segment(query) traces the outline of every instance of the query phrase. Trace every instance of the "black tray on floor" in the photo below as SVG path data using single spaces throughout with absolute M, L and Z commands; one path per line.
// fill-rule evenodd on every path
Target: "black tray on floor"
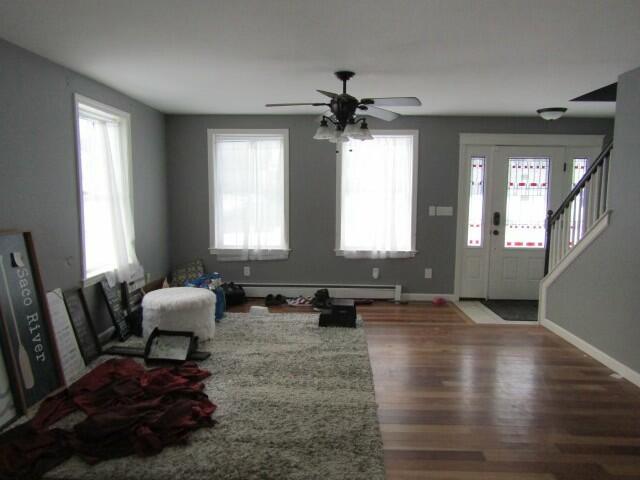
M 134 357 L 144 358 L 144 347 L 140 347 L 122 346 L 115 345 L 103 351 L 104 354 L 125 356 Z M 210 352 L 200 351 L 194 351 L 188 355 L 187 360 L 197 361 L 201 361 L 205 360 L 209 358 L 211 354 Z

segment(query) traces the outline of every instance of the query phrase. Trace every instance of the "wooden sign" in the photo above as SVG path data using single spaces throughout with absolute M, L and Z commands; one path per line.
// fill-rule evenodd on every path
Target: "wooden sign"
M 98 340 L 89 320 L 81 290 L 71 290 L 64 293 L 63 296 L 82 356 L 87 365 L 100 355 L 100 348 Z
M 141 288 L 130 290 L 129 286 L 123 283 L 124 298 L 128 315 L 137 311 L 141 308 L 142 300 L 144 293 Z
M 63 385 L 63 378 L 45 296 L 43 291 L 32 241 L 30 233 L 0 233 L 0 318 L 2 326 L 2 348 L 5 353 L 14 389 L 18 396 L 18 403 L 23 411 Z
M 47 293 L 47 299 L 57 346 L 60 353 L 60 359 L 66 385 L 69 386 L 83 374 L 85 369 L 85 363 L 80 350 L 63 297 L 61 289 L 57 289 Z
M 110 314 L 120 340 L 123 341 L 127 339 L 131 334 L 129 327 L 126 321 L 126 317 L 127 313 L 124 307 L 123 294 L 123 287 L 126 288 L 126 284 L 110 286 L 106 279 L 102 279 L 100 283 L 106 301 L 109 309 Z

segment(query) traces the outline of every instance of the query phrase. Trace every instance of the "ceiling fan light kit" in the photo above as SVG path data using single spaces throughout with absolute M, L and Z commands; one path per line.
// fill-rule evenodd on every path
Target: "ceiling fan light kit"
M 334 131 L 328 127 L 327 121 L 323 118 L 313 138 L 317 140 L 327 140 L 331 139 L 334 135 Z
M 364 98 L 360 100 L 347 93 L 347 81 L 356 74 L 350 71 L 339 71 L 334 73 L 343 84 L 342 94 L 320 90 L 316 90 L 330 99 L 329 103 L 314 102 L 302 103 L 267 104 L 266 107 L 293 106 L 326 106 L 330 109 L 321 119 L 320 124 L 313 137 L 318 140 L 327 140 L 333 143 L 342 143 L 350 139 L 369 140 L 374 138 L 368 127 L 365 116 L 373 117 L 388 121 L 392 121 L 400 116 L 396 113 L 382 108 L 378 106 L 421 106 L 419 98 L 410 97 Z
M 541 118 L 545 120 L 550 121 L 556 120 L 562 117 L 567 110 L 567 108 L 559 107 L 552 107 L 548 108 L 538 109 L 537 112 Z

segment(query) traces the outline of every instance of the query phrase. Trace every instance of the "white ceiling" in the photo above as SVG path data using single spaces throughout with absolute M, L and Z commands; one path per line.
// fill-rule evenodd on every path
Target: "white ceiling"
M 349 86 L 349 92 L 358 97 L 395 96 L 418 96 L 424 106 L 396 110 L 402 113 L 440 115 L 533 115 L 537 107 L 568 106 L 572 116 L 611 116 L 614 104 L 568 103 L 569 99 L 615 81 L 619 74 L 640 65 L 640 0 L 601 0 L 251 0 L 0 0 L 0 36 L 21 46 L 104 83 L 167 113 L 321 113 L 321 107 L 265 109 L 266 102 L 299 102 L 324 100 L 314 89 L 337 91 L 341 87 L 331 72 L 348 68 L 358 73 Z

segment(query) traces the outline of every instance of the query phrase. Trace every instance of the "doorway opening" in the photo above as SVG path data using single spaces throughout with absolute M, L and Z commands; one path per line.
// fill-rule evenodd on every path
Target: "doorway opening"
M 461 134 L 460 141 L 458 232 L 456 259 L 456 296 L 480 299 L 497 315 L 506 320 L 530 321 L 536 314 L 540 280 L 543 276 L 546 233 L 545 222 L 548 210 L 555 210 L 576 182 L 576 177 L 600 153 L 603 136 L 585 135 L 529 135 Z

